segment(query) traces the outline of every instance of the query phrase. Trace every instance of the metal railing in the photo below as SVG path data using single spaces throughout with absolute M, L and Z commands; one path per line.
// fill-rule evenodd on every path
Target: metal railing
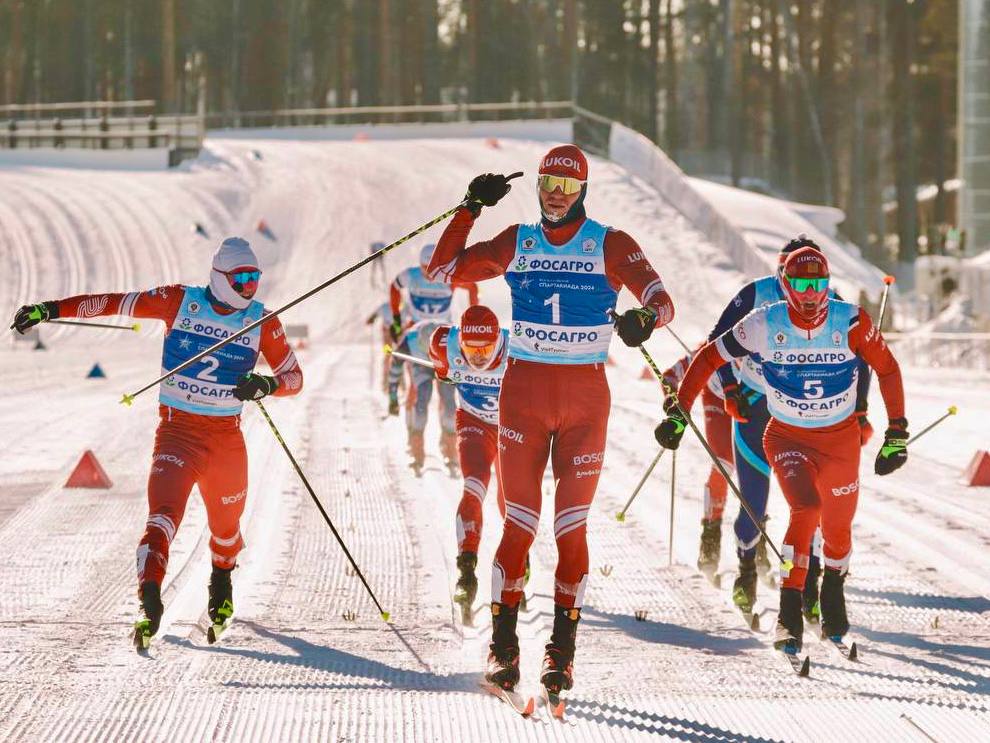
M 38 104 L 11 104 L 0 106 L 0 149 L 26 149 L 44 147 L 72 149 L 131 149 L 166 148 L 181 153 L 197 152 L 201 146 L 204 130 L 202 116 L 154 113 L 156 102 L 152 100 L 133 101 L 93 101 Z
M 267 111 L 233 111 L 217 112 L 205 115 L 207 129 L 224 128 L 253 128 L 332 125 L 347 124 L 422 123 L 460 121 L 477 121 L 511 119 L 570 117 L 573 111 L 572 101 L 547 101 L 543 102 L 521 102 L 428 104 L 401 106 L 367 106 L 282 109 Z

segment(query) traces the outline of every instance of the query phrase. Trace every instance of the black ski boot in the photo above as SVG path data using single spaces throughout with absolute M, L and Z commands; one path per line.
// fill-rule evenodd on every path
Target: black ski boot
M 721 550 L 721 519 L 702 519 L 702 532 L 698 559 L 697 564 L 699 570 L 712 580 L 717 573 Z
M 456 584 L 453 600 L 460 606 L 462 615 L 462 624 L 471 625 L 473 613 L 472 608 L 476 596 L 478 584 L 475 572 L 477 561 L 477 554 L 473 552 L 463 552 L 458 555 L 456 563 L 460 574 Z
M 819 623 L 821 616 L 821 608 L 819 598 L 819 587 L 818 580 L 821 572 L 819 559 L 811 555 L 804 588 L 802 594 L 802 611 L 806 621 L 813 624 Z
M 766 538 L 761 534 L 756 547 L 756 551 L 755 560 L 757 572 L 761 580 L 767 585 L 771 587 L 776 587 L 772 566 L 767 554 Z M 766 532 L 769 517 L 765 516 L 760 522 L 764 532 Z
M 801 593 L 798 589 L 786 588 L 780 588 L 780 605 L 773 648 L 792 655 L 797 655 L 801 650 L 803 642 L 803 623 L 801 609 Z
M 518 617 L 518 607 L 511 607 L 494 601 L 491 606 L 492 614 L 492 638 L 485 676 L 486 681 L 507 691 L 512 691 L 520 679 L 519 665 L 519 646 L 516 628 Z
M 209 588 L 208 613 L 211 623 L 207 633 L 208 642 L 212 644 L 229 625 L 234 609 L 232 599 L 231 573 L 234 568 L 226 569 L 214 566 L 210 577 Z
M 826 567 L 824 572 L 821 589 L 822 636 L 835 640 L 840 640 L 849 630 L 849 624 L 846 611 L 844 592 L 844 585 L 845 575 Z
M 161 597 L 160 585 L 152 581 L 146 581 L 139 587 L 139 597 L 141 604 L 141 609 L 144 617 L 134 624 L 134 646 L 139 650 L 147 649 L 150 644 L 151 637 L 155 635 L 159 629 L 164 609 Z
M 564 712 L 564 703 L 560 696 L 562 691 L 570 690 L 573 685 L 573 664 L 575 649 L 577 625 L 580 619 L 580 608 L 568 608 L 555 604 L 553 629 L 550 641 L 546 646 L 541 675 L 541 683 L 544 688 L 545 698 L 553 716 L 562 719 Z
M 732 599 L 736 606 L 745 614 L 752 614 L 755 608 L 757 580 L 757 569 L 755 559 L 742 557 L 739 561 L 739 576 L 734 580 Z

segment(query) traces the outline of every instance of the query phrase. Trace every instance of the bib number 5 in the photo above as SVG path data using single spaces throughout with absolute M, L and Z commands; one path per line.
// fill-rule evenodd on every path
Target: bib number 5
M 804 385 L 804 393 L 806 399 L 818 399 L 823 397 L 824 392 L 821 380 L 805 380 Z

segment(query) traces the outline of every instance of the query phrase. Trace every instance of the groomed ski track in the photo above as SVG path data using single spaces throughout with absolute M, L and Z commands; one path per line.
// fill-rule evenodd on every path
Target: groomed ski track
M 150 392 L 127 410 L 117 399 L 158 375 L 161 326 L 144 322 L 140 334 L 46 326 L 44 353 L 4 344 L 0 354 L 0 740 L 21 741 L 485 741 L 736 740 L 741 741 L 978 740 L 990 731 L 990 515 L 983 492 L 955 482 L 972 451 L 985 444 L 989 378 L 962 371 L 907 369 L 908 414 L 915 431 L 955 403 L 961 413 L 930 434 L 903 470 L 884 480 L 871 475 L 878 438 L 866 448 L 848 598 L 862 663 L 850 664 L 808 637 L 812 678 L 797 679 L 729 607 L 730 573 L 718 592 L 694 569 L 706 462 L 700 446 L 688 439 L 678 455 L 673 567 L 667 564 L 671 456 L 666 454 L 623 525 L 614 519 L 653 455 L 659 396 L 637 353 L 613 342 L 612 413 L 605 469 L 589 525 L 592 567 L 575 668 L 577 681 L 563 726 L 538 707 L 536 719 L 524 720 L 476 686 L 487 646 L 489 565 L 500 532 L 493 491 L 487 500 L 476 627 L 463 628 L 449 598 L 454 576 L 454 510 L 461 490 L 438 462 L 436 424 L 427 429 L 428 463 L 420 480 L 406 466 L 403 423 L 385 417 L 377 346 L 363 319 L 386 295 L 363 271 L 292 311 L 286 321 L 309 323 L 312 344 L 299 354 L 307 378 L 303 396 L 266 404 L 393 622 L 384 625 L 257 410 L 243 417 L 251 468 L 241 567 L 234 573 L 236 620 L 217 646 L 207 646 L 201 625 L 209 566 L 205 513 L 195 492 L 171 552 L 163 627 L 147 658 L 131 650 L 128 633 L 136 611 L 132 557 L 147 512 L 144 491 L 158 406 Z M 9 316 L 20 303 L 85 291 L 128 290 L 172 282 L 203 283 L 215 242 L 230 232 L 249 236 L 266 265 L 259 298 L 274 307 L 367 254 L 369 242 L 390 240 L 452 206 L 476 172 L 526 170 L 526 177 L 497 209 L 486 210 L 472 236 L 480 238 L 537 215 L 531 176 L 547 143 L 503 140 L 494 148 L 481 139 L 315 143 L 216 139 L 195 165 L 169 173 L 0 168 L 0 309 Z M 676 300 L 678 334 L 694 344 L 743 280 L 722 254 L 649 188 L 606 161 L 592 159 L 589 212 L 628 231 L 642 244 Z M 523 692 L 535 694 L 542 649 L 552 623 L 552 495 L 532 555 L 529 610 L 521 618 Z M 94 450 L 115 483 L 109 491 L 65 490 L 60 486 L 84 449 Z M 481 296 L 508 321 L 507 293 L 501 280 L 482 283 Z M 669 333 L 660 333 L 647 345 L 662 366 L 681 355 Z M 787 513 L 776 487 L 771 494 L 771 535 L 779 541 Z M 414 261 L 418 241 L 388 257 L 388 275 Z M 773 625 L 777 593 L 760 586 L 764 628 Z M 732 531 L 723 531 L 723 572 L 734 568 Z M 876 394 L 871 419 L 882 430 L 884 407 Z M 97 361 L 108 379 L 84 378 Z M 275 240 L 254 230 L 264 217 Z M 193 222 L 202 223 L 210 239 L 195 235 Z

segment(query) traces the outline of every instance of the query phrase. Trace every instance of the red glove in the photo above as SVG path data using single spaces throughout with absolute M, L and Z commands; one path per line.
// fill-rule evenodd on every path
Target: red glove
M 751 411 L 749 401 L 743 393 L 738 385 L 733 384 L 723 386 L 724 398 L 724 409 L 733 419 L 739 422 L 744 423 L 748 422 Z
M 874 431 L 872 426 L 868 421 L 866 411 L 857 411 L 855 415 L 860 427 L 860 436 L 861 446 L 866 446 L 872 436 Z

